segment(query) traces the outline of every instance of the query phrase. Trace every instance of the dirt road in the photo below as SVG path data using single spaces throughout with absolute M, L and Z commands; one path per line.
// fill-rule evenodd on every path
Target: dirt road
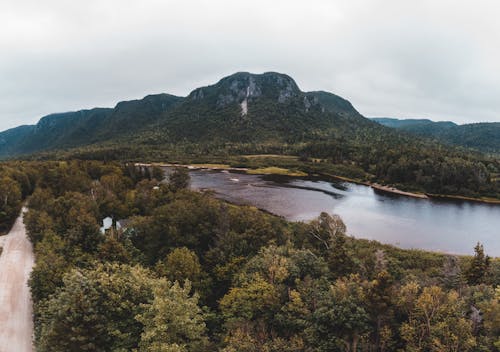
M 34 257 L 31 243 L 27 237 L 22 214 L 16 222 L 9 234 L 0 238 L 0 244 L 3 248 L 3 252 L 0 256 L 0 352 L 30 352 L 34 351 L 32 344 L 33 329 L 32 314 L 32 304 L 31 297 L 27 282 L 34 263 Z

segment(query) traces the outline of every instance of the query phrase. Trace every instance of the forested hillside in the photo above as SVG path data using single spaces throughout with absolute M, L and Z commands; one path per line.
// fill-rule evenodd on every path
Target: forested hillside
M 343 221 L 335 215 L 323 214 L 310 223 L 292 223 L 250 207 L 235 206 L 216 199 L 209 193 L 188 191 L 189 175 L 181 169 L 175 171 L 162 183 L 162 170 L 126 164 L 73 161 L 23 164 L 23 174 L 34 181 L 35 190 L 30 199 L 25 222 L 36 251 L 36 263 L 30 282 L 35 304 L 36 351 L 240 351 L 500 351 L 500 261 L 486 256 L 481 244 L 476 247 L 474 257 L 459 257 L 413 250 L 405 250 L 347 236 Z M 102 218 L 127 219 L 104 233 L 100 230 Z
M 100 142 L 139 130 L 150 123 L 157 120 L 159 114 L 167 110 L 178 102 L 181 98 L 164 94 L 148 96 L 141 100 L 118 103 L 114 109 L 101 108 L 49 115 L 44 117 L 34 126 L 23 126 L 0 133 L 0 157 L 16 156 L 54 149 L 62 150 Z
M 476 149 L 484 152 L 500 154 L 500 123 L 476 123 L 460 125 L 448 121 L 436 122 L 426 119 L 405 119 L 383 118 L 373 118 L 371 119 L 385 126 L 403 130 L 416 135 L 424 137 L 429 137 L 443 143 L 470 148 Z
M 291 77 L 277 73 L 253 74 L 241 72 L 224 78 L 214 85 L 196 89 L 184 98 L 164 94 L 146 97 L 142 100 L 120 103 L 113 109 L 96 109 L 71 113 L 51 115 L 42 119 L 36 126 L 27 126 L 5 132 L 0 134 L 0 156 L 9 157 L 35 153 L 31 158 L 42 159 L 74 159 L 191 162 L 220 162 L 246 166 L 248 154 L 290 155 L 300 157 L 301 163 L 297 166 L 304 172 L 321 172 L 353 178 L 360 181 L 385 183 L 411 191 L 495 199 L 500 199 L 499 173 L 500 163 L 498 157 L 463 150 L 388 128 L 363 117 L 347 100 L 328 92 L 302 92 Z
M 330 137 L 334 134 L 346 137 L 355 137 L 357 129 L 370 128 L 381 130 L 380 126 L 362 117 L 349 102 L 333 94 L 324 92 L 302 93 L 291 77 L 271 72 L 261 75 L 238 73 L 223 79 L 214 85 L 196 89 L 185 98 L 164 94 L 148 96 L 141 100 L 122 102 L 112 109 L 97 109 L 45 116 L 36 126 L 25 126 L 4 132 L 0 136 L 0 155 L 11 156 L 43 151 L 69 148 L 113 141 L 122 146 L 132 139 L 142 145 L 185 142 L 210 145 L 230 143 L 242 144 L 297 143 L 314 140 L 318 137 Z

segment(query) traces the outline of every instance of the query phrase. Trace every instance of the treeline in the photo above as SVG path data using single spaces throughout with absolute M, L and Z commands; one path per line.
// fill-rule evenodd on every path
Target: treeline
M 389 184 L 405 190 L 436 194 L 465 196 L 479 198 L 493 198 L 500 199 L 500 160 L 496 157 L 443 145 L 424 139 L 419 139 L 394 132 L 390 133 L 380 125 L 381 131 L 375 128 L 359 129 L 354 133 L 343 132 L 340 136 L 332 136 L 326 132 L 309 135 L 287 141 L 277 141 L 246 143 L 240 143 L 224 141 L 182 141 L 174 143 L 144 134 L 134 138 L 134 148 L 127 147 L 130 141 L 109 142 L 105 145 L 87 147 L 69 151 L 40 154 L 36 158 L 57 159 L 64 158 L 71 159 L 111 161 L 110 160 L 164 161 L 186 163 L 199 161 L 228 163 L 234 166 L 256 166 L 244 159 L 245 155 L 254 154 L 282 155 L 294 155 L 300 157 L 300 163 L 288 166 L 298 167 L 303 171 L 313 173 L 320 172 L 331 173 L 360 180 Z
M 419 136 L 432 138 L 443 143 L 466 147 L 497 155 L 500 153 L 500 123 L 473 123 L 461 125 L 457 125 L 452 122 L 436 122 L 424 119 L 420 120 L 416 120 L 410 119 L 406 120 L 402 120 L 387 118 L 376 118 L 375 121 L 389 127 L 400 129 Z
M 299 153 L 305 161 L 314 158 L 322 158 L 327 164 L 323 167 L 328 169 L 328 165 L 344 165 L 345 176 L 358 177 L 364 173 L 366 180 L 395 185 L 400 188 L 435 194 L 461 195 L 463 196 L 500 198 L 500 159 L 492 157 L 488 157 L 480 154 L 473 154 L 458 150 L 451 150 L 436 144 L 395 139 L 386 141 L 380 141 L 370 145 L 342 143 L 331 141 L 323 143 L 313 143 L 303 148 Z
M 31 164 L 19 162 L 13 162 L 9 163 L 4 163 L 0 164 L 0 234 L 7 232 L 13 224 L 20 212 L 23 202 L 29 194 L 33 192 L 36 183 L 38 172 Z
M 176 170 L 163 183 L 161 170 L 114 163 L 80 162 L 40 163 L 37 188 L 31 197 L 25 221 L 31 239 L 35 245 L 36 263 L 30 282 L 35 304 L 35 343 L 38 351 L 337 351 L 500 351 L 500 262 L 486 256 L 480 244 L 475 248 L 475 257 L 458 257 L 413 250 L 404 250 L 346 236 L 346 228 L 339 217 L 323 214 L 310 223 L 292 223 L 250 207 L 235 206 L 215 199 L 210 193 L 193 192 L 186 189 L 189 179 L 185 170 Z M 100 230 L 102 218 L 113 217 L 115 224 L 103 234 Z

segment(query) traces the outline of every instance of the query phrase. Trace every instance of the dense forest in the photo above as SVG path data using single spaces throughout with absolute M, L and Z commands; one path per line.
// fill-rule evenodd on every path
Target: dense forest
M 0 163 L 0 236 L 8 231 L 18 216 L 25 198 L 32 193 L 36 184 L 38 173 L 32 164 L 18 162 L 13 163 Z
M 188 189 L 189 177 L 184 169 L 176 169 L 164 178 L 162 170 L 114 162 L 64 161 L 3 164 L 2 173 L 11 183 L 10 189 L 19 190 L 8 204 L 18 211 L 23 196 L 31 193 L 25 223 L 35 248 L 36 264 L 30 280 L 35 307 L 35 342 L 38 351 L 329 351 L 500 351 L 500 261 L 489 257 L 479 243 L 473 257 L 455 256 L 398 248 L 347 236 L 345 226 L 338 216 L 324 213 L 310 223 L 292 223 L 247 206 L 237 206 L 215 199 L 210 192 L 193 192 Z M 102 220 L 107 217 L 114 219 L 111 228 L 101 231 Z M 12 221 L 13 209 L 5 219 Z
M 500 199 L 500 161 L 497 154 L 490 155 L 442 144 L 435 140 L 419 137 L 380 125 L 362 116 L 347 100 L 328 92 L 302 92 L 290 76 L 271 72 L 259 75 L 242 72 L 221 79 L 217 84 L 196 89 L 186 97 L 178 97 L 166 94 L 150 95 L 141 100 L 122 102 L 111 109 L 96 109 L 46 116 L 35 126 L 23 126 L 0 134 L 0 157 L 20 157 L 42 160 L 59 160 L 63 159 L 141 161 L 224 163 L 234 166 L 275 166 L 266 161 L 259 165 L 255 165 L 255 159 L 248 160 L 248 155 L 263 154 L 297 157 L 289 164 L 279 161 L 283 167 L 297 168 L 304 172 L 333 174 L 367 182 L 376 182 L 395 186 L 405 190 L 444 195 L 455 195 L 479 198 Z M 497 143 L 500 137 L 493 129 L 490 133 L 474 133 Z
M 240 144 L 181 143 L 169 145 L 153 146 L 142 143 L 129 147 L 110 145 L 106 148 L 96 147 L 89 147 L 67 152 L 50 153 L 41 157 L 50 160 L 56 158 L 60 159 L 125 160 L 171 162 L 184 164 L 199 163 L 213 163 L 226 164 L 232 167 L 258 168 L 277 166 L 284 168 L 299 170 L 306 173 L 347 177 L 357 181 L 387 184 L 405 190 L 440 195 L 454 195 L 485 199 L 500 200 L 500 159 L 479 154 L 447 149 L 440 145 L 427 142 L 417 142 L 397 136 L 391 139 L 382 136 L 375 144 L 366 144 L 361 141 L 326 139 L 309 143 L 286 145 L 271 143 L 263 145 L 254 143 Z
M 389 127 L 400 129 L 419 136 L 431 138 L 443 143 L 470 148 L 493 154 L 500 154 L 500 123 L 473 123 L 460 125 L 447 121 L 442 121 L 436 122 L 426 119 L 406 119 L 384 118 L 372 118 L 372 120 Z

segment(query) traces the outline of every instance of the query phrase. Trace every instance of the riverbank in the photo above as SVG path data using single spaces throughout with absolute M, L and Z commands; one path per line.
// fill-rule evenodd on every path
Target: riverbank
M 366 182 L 341 176 L 323 173 L 317 175 L 342 181 L 366 186 L 381 191 L 392 194 L 427 200 L 433 199 L 452 200 L 458 200 L 467 201 L 486 204 L 493 204 L 500 205 L 500 200 L 496 199 L 488 198 L 476 198 L 464 196 L 456 195 L 449 195 L 426 193 L 418 193 L 405 191 L 398 189 L 394 187 L 381 185 L 377 183 Z
M 394 187 L 386 186 L 375 183 L 374 183 L 370 185 L 373 189 L 384 192 L 399 195 L 415 198 L 424 199 L 430 199 L 428 198 L 430 197 L 425 194 L 416 193 L 404 191 L 398 189 Z
M 418 248 L 428 251 L 462 254 L 470 253 L 478 241 L 483 243 L 489 255 L 500 256 L 500 248 L 496 236 L 500 227 L 497 205 L 489 205 L 471 202 L 465 203 L 458 201 L 439 201 L 419 199 L 376 191 L 370 187 L 336 180 L 330 177 L 315 175 L 308 177 L 267 177 L 242 173 L 201 170 L 193 170 L 189 172 L 191 178 L 190 185 L 193 190 L 209 189 L 214 196 L 232 203 L 250 205 L 280 216 L 289 221 L 311 221 L 323 212 L 340 215 L 347 227 L 348 233 L 358 238 L 374 240 L 404 248 Z
M 425 194 L 419 193 L 410 192 L 401 190 L 394 187 L 381 185 L 377 183 L 365 182 L 336 175 L 326 174 L 320 174 L 334 179 L 335 179 L 360 185 L 362 185 L 387 193 L 404 196 L 415 198 L 424 199 L 429 199 L 429 196 Z
M 228 171 L 243 172 L 248 174 L 259 175 L 274 175 L 296 177 L 305 177 L 309 175 L 302 171 L 278 167 L 264 167 L 255 169 L 251 168 L 237 167 L 232 167 L 227 164 L 184 164 L 162 163 L 154 163 L 150 164 L 142 163 L 137 163 L 134 165 L 138 166 L 149 167 L 147 166 L 168 167 L 182 167 L 191 170 L 205 169 L 210 170 L 223 170 Z
M 428 195 L 427 193 L 428 197 L 433 198 L 447 200 L 458 200 L 490 204 L 495 204 L 500 205 L 500 200 L 488 198 L 476 198 L 463 196 L 453 195 L 430 194 L 429 194 Z
M 248 168 L 232 167 L 227 164 L 185 164 L 163 163 L 135 163 L 136 166 L 143 167 L 149 167 L 153 166 L 160 167 L 177 167 L 186 168 L 192 170 L 200 169 L 217 170 L 223 170 L 232 171 L 245 172 L 250 170 Z
M 192 170 L 200 169 L 217 170 L 222 170 L 240 172 L 250 174 L 273 175 L 296 177 L 305 177 L 309 175 L 316 175 L 351 183 L 367 186 L 379 191 L 391 194 L 396 195 L 419 199 L 426 199 L 461 200 L 489 204 L 500 204 L 500 200 L 487 198 L 478 198 L 456 195 L 446 195 L 426 193 L 420 193 L 405 191 L 394 187 L 371 182 L 358 180 L 342 176 L 325 173 L 316 173 L 310 174 L 300 171 L 295 171 L 283 168 L 275 167 L 271 167 L 254 169 L 241 167 L 232 167 L 228 164 L 184 164 L 162 163 L 137 163 L 134 165 L 141 166 L 176 167 L 183 167 Z

